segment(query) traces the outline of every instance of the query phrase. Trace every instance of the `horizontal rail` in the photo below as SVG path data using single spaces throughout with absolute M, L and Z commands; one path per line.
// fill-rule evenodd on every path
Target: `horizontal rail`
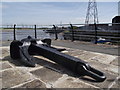
M 120 25 L 120 23 L 97 23 L 96 25 L 103 25 L 106 24 L 107 25 L 108 24 L 108 25 Z M 35 26 L 30 24 L 16 24 L 16 26 Z M 66 26 L 71 24 L 54 24 L 54 25 L 56 25 L 56 26 Z M 39 25 L 39 24 L 36 24 L 37 26 L 53 26 L 53 24 L 48 24 L 48 25 Z M 92 24 L 72 24 L 72 25 L 92 25 Z M 9 24 L 7 25 L 6 23 L 5 25 L 3 24 L 3 25 L 0 25 L 0 26 L 13 26 L 14 24 L 13 25 L 10 25 Z M 93 25 L 95 25 L 93 24 Z

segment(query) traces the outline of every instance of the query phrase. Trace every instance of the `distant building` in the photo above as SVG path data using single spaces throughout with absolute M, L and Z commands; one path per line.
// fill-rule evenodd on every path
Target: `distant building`
M 120 23 L 120 16 L 116 16 L 112 19 L 112 23 Z
M 97 24 L 97 29 L 100 30 L 108 30 L 108 24 Z M 95 25 L 93 24 L 89 24 L 89 28 L 92 30 L 96 29 L 95 28 Z
M 112 23 L 112 29 L 115 30 L 120 30 L 120 16 L 115 16 L 112 20 L 113 25 Z M 114 23 L 115 23 L 115 24 L 114 25 Z
M 86 26 L 82 26 L 81 25 L 80 30 L 95 30 L 95 25 L 94 24 L 90 24 Z M 109 28 L 108 24 L 97 24 L 97 30 L 109 30 Z
M 97 30 L 120 30 L 120 16 L 115 16 L 112 20 L 112 25 L 110 27 L 109 24 L 97 24 Z M 94 30 L 95 28 L 94 24 L 88 24 L 90 25 L 80 28 L 83 29 Z

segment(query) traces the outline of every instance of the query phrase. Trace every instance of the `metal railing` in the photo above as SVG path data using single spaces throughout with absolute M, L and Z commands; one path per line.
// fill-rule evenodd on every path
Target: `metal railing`
M 17 24 L 11 25 L 3 25 L 2 28 L 5 29 L 13 29 L 13 33 L 14 37 L 13 35 L 14 38 L 12 39 L 16 40 L 16 30 L 23 29 L 23 30 L 30 29 L 34 30 L 33 33 L 34 31 L 34 35 L 32 35 L 36 38 L 38 38 L 39 35 L 37 31 L 39 30 L 37 29 L 47 30 L 49 33 L 50 29 L 54 35 L 54 39 L 56 40 L 59 39 L 58 35 L 59 35 L 58 31 L 60 31 L 60 29 L 64 31 L 62 32 L 63 34 L 64 39 L 70 39 L 71 41 L 78 40 L 83 40 L 87 41 L 94 40 L 94 43 L 97 44 L 98 37 L 99 38 L 103 38 L 108 39 L 112 41 L 119 41 L 120 39 L 119 35 L 120 33 L 120 23 L 101 23 L 99 24 L 88 24 L 90 25 L 84 24 L 64 24 L 60 25 L 62 24 L 50 25 L 15 25 Z M 29 31 L 28 32 L 29 34 Z

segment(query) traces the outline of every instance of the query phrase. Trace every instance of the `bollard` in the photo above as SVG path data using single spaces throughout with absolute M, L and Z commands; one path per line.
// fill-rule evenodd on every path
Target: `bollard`
M 95 44 L 97 44 L 97 27 L 96 23 L 94 23 L 95 27 Z
M 35 39 L 37 39 L 36 27 L 36 24 L 35 27 Z
M 16 30 L 15 32 L 16 26 L 16 24 L 14 24 L 14 29 L 13 33 L 14 37 L 14 40 L 16 40 L 16 32 L 15 34 Z
M 53 26 L 55 34 L 55 40 L 59 39 L 58 38 L 57 31 L 56 30 L 56 26 L 54 24 Z
M 70 24 L 72 33 L 72 40 L 71 40 L 73 43 L 74 39 L 74 33 L 72 24 Z

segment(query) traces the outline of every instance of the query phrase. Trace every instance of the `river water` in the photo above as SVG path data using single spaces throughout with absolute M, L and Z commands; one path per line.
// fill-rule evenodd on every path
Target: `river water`
M 28 36 L 32 36 L 34 38 L 35 37 L 35 33 L 34 30 L 16 30 L 16 39 L 19 40 L 20 40 L 27 37 Z M 43 39 L 48 38 L 55 39 L 55 35 L 50 33 L 46 33 L 42 30 L 37 30 L 37 39 Z M 14 37 L 13 33 L 13 30 L 2 30 L 2 32 L 0 32 L 2 34 L 2 38 L 3 42 L 5 40 L 13 40 L 14 39 L 13 35 Z M 62 34 L 58 34 L 58 37 L 59 39 L 63 39 L 63 35 Z

